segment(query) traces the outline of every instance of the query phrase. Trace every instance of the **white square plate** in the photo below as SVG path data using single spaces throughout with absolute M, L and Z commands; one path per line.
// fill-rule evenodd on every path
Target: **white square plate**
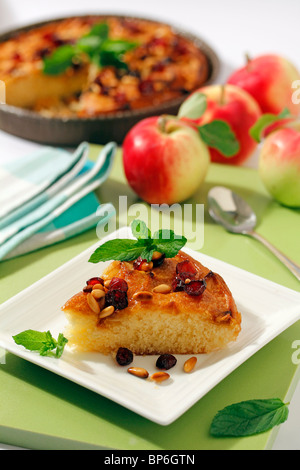
M 116 365 L 113 359 L 99 354 L 74 353 L 66 348 L 61 359 L 46 358 L 28 351 L 14 343 L 12 336 L 28 329 L 43 331 L 50 330 L 54 337 L 64 330 L 66 322 L 61 306 L 77 292 L 81 290 L 87 279 L 99 275 L 109 262 L 95 265 L 88 262 L 90 256 L 100 244 L 100 242 L 0 306 L 0 346 L 13 354 L 51 371 L 112 400 L 146 418 L 161 425 L 170 425 L 215 386 L 250 357 L 287 328 L 300 319 L 300 294 L 206 255 L 187 249 L 183 250 L 223 277 L 231 290 L 242 316 L 242 331 L 236 343 L 230 345 L 225 350 L 207 355 L 198 356 L 198 362 L 195 371 L 190 375 L 183 373 L 183 365 L 187 357 L 178 355 L 178 364 L 171 372 L 171 379 L 160 385 L 131 376 L 127 373 L 127 369 Z M 135 357 L 134 366 L 146 368 L 151 375 L 155 370 L 156 357 Z M 131 229 L 124 228 L 102 241 L 114 238 L 131 238 Z

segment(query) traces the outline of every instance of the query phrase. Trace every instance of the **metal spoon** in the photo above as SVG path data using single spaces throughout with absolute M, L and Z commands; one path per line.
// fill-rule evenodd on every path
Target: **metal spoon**
M 238 195 L 229 189 L 224 187 L 215 187 L 210 191 L 208 195 L 209 213 L 213 220 L 224 227 L 228 231 L 232 233 L 248 235 L 261 242 L 266 247 L 292 272 L 296 278 L 300 281 L 300 266 L 292 261 L 264 238 L 254 231 L 257 224 L 257 218 L 251 207 Z

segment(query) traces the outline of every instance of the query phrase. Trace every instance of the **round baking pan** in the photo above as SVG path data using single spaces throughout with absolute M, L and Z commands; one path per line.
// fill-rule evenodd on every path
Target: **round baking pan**
M 160 105 L 131 111 L 122 111 L 106 115 L 89 118 L 51 118 L 45 117 L 36 112 L 4 104 L 0 105 L 0 129 L 18 137 L 47 145 L 64 146 L 77 146 L 83 141 L 99 144 L 105 144 L 111 141 L 121 144 L 129 131 L 137 122 L 148 117 L 164 114 L 176 115 L 186 96 L 181 97 L 174 99 Z M 192 41 L 206 56 L 209 62 L 210 72 L 206 85 L 215 81 L 220 71 L 220 62 L 218 56 L 210 46 L 200 38 L 176 27 L 172 27 L 174 32 Z M 59 18 L 38 23 L 14 30 L 0 35 L 0 44 L 21 33 L 55 22 L 64 20 L 67 18 Z M 110 15 L 98 13 L 94 15 L 76 15 L 77 18 L 96 16 L 103 18 L 115 17 L 129 20 L 136 19 L 156 22 L 162 24 L 159 20 L 110 14 Z

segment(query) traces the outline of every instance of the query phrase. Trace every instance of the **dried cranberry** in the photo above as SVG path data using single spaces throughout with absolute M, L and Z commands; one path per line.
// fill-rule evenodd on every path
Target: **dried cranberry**
M 194 280 L 187 284 L 186 284 L 184 289 L 187 294 L 191 296 L 199 296 L 203 294 L 206 289 L 206 282 L 203 280 Z
M 185 260 L 177 265 L 176 270 L 178 276 L 184 281 L 187 279 L 192 279 L 196 276 L 197 272 L 196 268 L 195 267 L 191 261 L 187 260 Z
M 152 81 L 147 79 L 142 81 L 141 81 L 139 85 L 139 91 L 144 95 L 149 95 L 153 93 L 154 91 L 154 85 Z
M 36 52 L 35 57 L 38 59 L 42 59 L 50 55 L 52 51 L 51 50 L 50 48 L 46 47 L 41 49 L 37 51 Z
M 154 37 L 148 45 L 150 47 L 166 47 L 167 45 L 167 43 L 165 39 L 164 38 L 156 37 L 155 39 Z
M 108 291 L 106 295 L 106 306 L 113 306 L 117 310 L 122 310 L 128 307 L 128 299 L 127 295 L 128 289 L 128 285 L 126 281 L 120 278 L 114 277 L 110 283 Z
M 89 285 L 83 288 L 83 290 L 84 293 L 91 293 L 93 289 L 93 287 L 91 284 L 89 287 Z
M 17 52 L 13 54 L 13 57 L 12 57 L 15 62 L 22 62 L 22 56 Z
M 141 257 L 140 257 L 134 262 L 133 266 L 135 270 L 142 270 L 142 265 L 146 262 L 147 262 L 146 260 Z
M 174 52 L 179 55 L 184 55 L 188 53 L 188 48 L 186 44 L 181 40 L 177 39 L 174 43 L 173 45 L 174 49 Z
M 135 34 L 141 33 L 141 30 L 138 24 L 133 20 L 128 19 L 124 19 L 123 21 L 122 19 L 122 25 L 132 33 Z
M 121 92 L 117 92 L 115 96 L 114 95 L 114 99 L 119 108 L 126 109 L 128 105 L 127 99 L 127 95 L 125 93 Z
M 105 285 L 104 284 L 104 280 L 98 277 L 96 277 L 89 279 L 87 282 L 87 286 L 93 286 L 97 284 Z
M 176 292 L 183 291 L 185 287 L 185 282 L 179 277 L 177 275 L 172 284 L 172 288 L 174 292 Z
M 163 72 L 165 70 L 166 66 L 163 62 L 164 61 L 161 61 L 157 62 L 157 63 L 153 65 L 152 70 L 152 71 L 157 72 Z
M 109 290 L 107 293 L 105 298 L 107 307 L 108 306 L 112 306 L 117 310 L 122 310 L 128 307 L 128 301 L 127 292 L 123 292 L 118 290 Z
M 205 277 L 204 279 L 206 279 L 204 280 L 208 279 L 214 278 L 215 275 L 211 270 Z
M 156 363 L 156 367 L 159 369 L 164 370 L 169 370 L 174 367 L 177 363 L 177 359 L 172 355 L 168 354 L 164 354 L 159 357 Z
M 109 290 L 117 290 L 121 292 L 127 292 L 128 290 L 128 285 L 126 281 L 120 278 L 116 278 L 116 277 L 112 279 L 109 286 Z
M 118 353 L 117 351 L 116 359 L 117 363 L 121 366 L 126 366 L 130 365 L 133 361 L 134 357 L 133 353 L 128 349 L 126 348 L 119 348 Z
M 61 38 L 55 33 L 47 33 L 45 34 L 44 35 L 44 39 L 47 41 L 51 42 L 55 47 L 59 47 L 64 45 L 70 42 Z

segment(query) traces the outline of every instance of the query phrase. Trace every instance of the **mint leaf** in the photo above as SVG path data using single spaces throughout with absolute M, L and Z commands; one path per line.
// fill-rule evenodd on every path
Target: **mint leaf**
M 87 57 L 99 67 L 106 66 L 114 66 L 121 69 L 128 69 L 127 64 L 123 61 L 124 54 L 138 45 L 138 43 L 121 39 L 109 39 L 109 26 L 105 23 L 101 23 L 93 26 L 89 33 L 80 38 L 74 45 L 66 45 L 59 47 L 49 56 L 43 59 L 43 72 L 48 75 L 59 75 L 65 72 L 76 61 L 80 61 L 83 56 Z
M 131 227 L 133 236 L 139 240 L 139 239 L 143 239 L 143 240 L 147 239 L 151 239 L 151 231 L 149 230 L 144 222 L 139 220 L 135 220 L 132 224 Z
M 156 247 L 156 251 L 161 252 L 165 254 L 167 258 L 172 258 L 176 256 L 181 249 L 185 246 L 187 242 L 186 238 L 182 236 L 178 236 L 171 230 L 164 230 L 164 229 L 155 233 L 153 237 L 153 242 Z
M 86 38 L 92 36 L 96 36 L 101 39 L 104 40 L 104 39 L 108 39 L 109 33 L 109 27 L 107 23 L 103 22 L 101 23 L 95 24 L 91 29 L 89 33 L 88 33 L 83 37 Z
M 271 113 L 267 113 L 260 117 L 255 124 L 250 130 L 250 134 L 253 139 L 259 143 L 260 143 L 264 135 L 264 132 L 266 128 L 272 124 L 277 122 L 285 118 L 291 117 L 290 111 L 286 107 L 282 112 L 277 115 Z
M 98 59 L 100 66 L 114 66 L 119 69 L 128 69 L 128 65 L 124 62 L 123 57 L 125 53 L 132 49 L 138 45 L 136 43 L 123 40 L 115 40 L 109 39 L 104 41 L 101 47 L 101 50 Z
M 107 40 L 103 42 L 102 48 L 102 52 L 109 52 L 118 55 L 122 55 L 138 46 L 136 42 L 135 42 L 119 39 L 107 39 Z
M 96 263 L 114 260 L 119 261 L 132 261 L 138 258 L 145 249 L 145 246 L 136 240 L 124 239 L 115 239 L 107 242 L 99 247 L 92 255 L 89 262 Z
M 49 56 L 44 58 L 43 72 L 48 75 L 58 75 L 63 73 L 71 66 L 76 55 L 76 50 L 73 46 L 69 45 L 65 45 L 58 48 Z
M 198 92 L 194 92 L 189 98 L 184 101 L 179 110 L 178 116 L 179 118 L 198 119 L 203 115 L 207 108 L 207 98 L 205 94 Z
M 91 28 L 90 32 L 77 41 L 76 46 L 78 50 L 87 54 L 93 59 L 95 55 L 100 53 L 103 42 L 108 39 L 109 33 L 109 28 L 107 23 L 100 23 L 95 25 Z
M 287 405 L 283 403 L 280 399 L 267 399 L 263 400 L 254 400 L 246 401 L 226 407 L 226 408 L 217 414 L 212 423 L 210 433 L 216 437 L 239 437 L 250 436 L 265 432 L 286 421 L 288 417 L 289 411 Z
M 140 257 L 149 262 L 151 261 L 154 253 L 156 251 L 166 255 L 167 258 L 174 258 L 187 242 L 186 238 L 181 236 L 175 235 L 173 231 L 169 230 L 160 230 L 151 238 L 151 233 L 144 222 L 136 219 L 131 226 L 132 232 L 136 239 L 137 240 L 123 239 L 110 240 L 99 247 L 91 256 L 89 262 L 94 263 L 116 260 L 126 262 L 133 261 Z
M 100 38 L 96 36 L 88 36 L 83 38 L 82 38 L 78 41 L 76 46 L 78 50 L 85 53 L 91 57 L 93 57 L 100 49 L 102 42 L 101 38 Z
M 197 128 L 202 139 L 209 147 L 217 149 L 220 153 L 226 157 L 233 157 L 238 153 L 240 149 L 240 145 L 235 135 L 228 124 L 224 121 L 220 120 L 216 120 Z
M 146 262 L 151 262 L 153 257 L 154 252 L 157 251 L 157 247 L 154 245 L 148 245 L 150 246 L 146 246 L 143 251 L 140 255 L 140 256 L 142 259 L 148 261 Z
M 62 354 L 63 354 L 64 350 L 65 347 L 68 342 L 67 337 L 66 339 L 62 333 L 60 333 L 58 337 L 56 351 L 56 358 L 61 358 Z
M 14 340 L 17 345 L 21 345 L 25 347 L 27 349 L 33 351 L 37 351 L 42 350 L 40 349 L 44 347 L 44 345 L 48 340 L 48 336 L 46 332 L 39 332 L 32 330 L 27 330 L 13 337 Z
M 60 358 L 68 341 L 62 334 L 59 335 L 58 342 L 54 339 L 50 331 L 45 332 L 41 332 L 33 330 L 27 330 L 13 337 L 16 344 L 22 346 L 27 350 L 35 352 L 39 352 L 41 356 L 47 356 Z M 52 352 L 56 349 L 56 353 Z

